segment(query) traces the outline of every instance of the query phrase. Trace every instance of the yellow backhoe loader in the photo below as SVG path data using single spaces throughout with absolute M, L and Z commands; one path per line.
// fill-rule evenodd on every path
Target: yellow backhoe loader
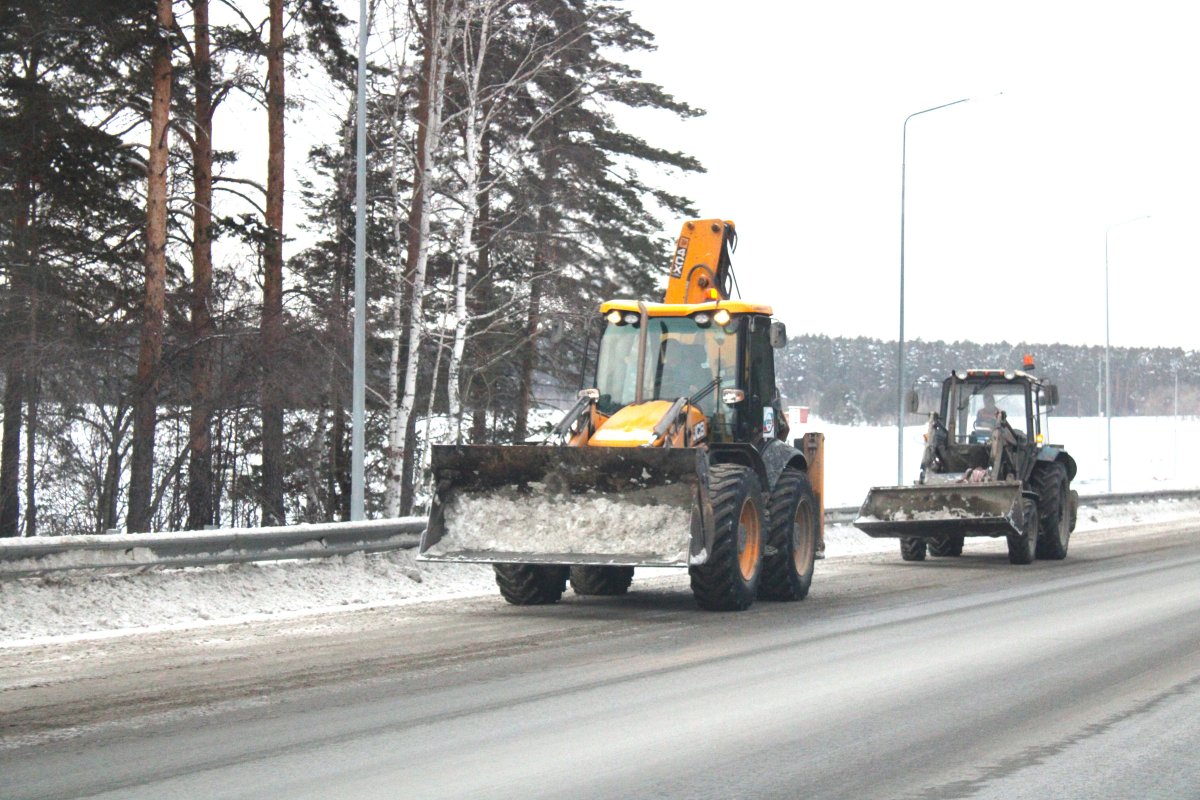
M 585 389 L 544 445 L 436 446 L 432 454 L 435 496 L 428 528 L 422 537 L 418 558 L 425 560 L 492 563 L 502 595 L 514 605 L 551 604 L 561 599 L 568 581 L 578 595 L 615 595 L 627 592 L 636 566 L 687 567 L 697 604 L 711 610 L 743 610 L 757 599 L 800 600 L 808 593 L 823 532 L 822 472 L 823 435 L 812 432 L 791 444 L 775 381 L 774 349 L 784 346 L 786 333 L 769 306 L 730 299 L 733 222 L 712 219 L 685 222 L 672 260 L 664 303 L 612 299 L 598 308 L 605 321 L 594 387 Z

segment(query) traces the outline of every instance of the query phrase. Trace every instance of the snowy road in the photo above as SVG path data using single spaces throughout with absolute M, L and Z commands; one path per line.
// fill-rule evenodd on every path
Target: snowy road
M 969 544 L 965 557 L 905 565 L 892 553 L 820 562 L 811 598 L 800 605 L 760 604 L 744 614 L 701 614 L 680 580 L 639 582 L 627 599 L 573 598 L 556 607 L 517 610 L 492 597 L 291 620 L 31 646 L 0 652 L 0 797 L 484 797 L 491 798 L 770 797 L 1057 798 L 1194 796 L 1200 784 L 1200 725 L 1200 525 L 1174 522 L 1077 535 L 1067 561 L 1012 568 L 999 543 Z

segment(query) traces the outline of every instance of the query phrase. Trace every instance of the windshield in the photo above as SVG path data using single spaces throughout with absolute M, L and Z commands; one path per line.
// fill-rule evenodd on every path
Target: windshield
M 951 387 L 948 426 L 954 432 L 956 442 L 986 441 L 999 420 L 1000 412 L 1004 412 L 1009 425 L 1019 434 L 1024 434 L 1028 425 L 1026 386 L 1020 382 L 997 381 L 986 382 L 958 383 Z
M 706 416 L 713 417 L 721 388 L 736 386 L 736 321 L 726 328 L 714 325 L 702 327 L 689 317 L 648 319 L 647 339 L 643 399 L 673 400 L 689 396 Z M 636 324 L 609 324 L 602 337 L 598 362 L 596 386 L 599 392 L 598 411 L 610 415 L 636 400 L 637 360 L 640 326 Z

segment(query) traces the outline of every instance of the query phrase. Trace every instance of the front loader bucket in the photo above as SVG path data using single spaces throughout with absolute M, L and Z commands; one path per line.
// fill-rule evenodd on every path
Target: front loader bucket
M 943 483 L 871 488 L 853 524 L 872 537 L 909 537 L 930 539 L 952 535 L 981 536 L 1001 536 L 1021 533 L 1021 513 L 1022 487 L 1019 481 L 972 483 Z
M 704 552 L 700 509 L 706 496 L 707 459 L 701 451 L 688 448 L 567 447 L 530 445 L 500 446 L 436 446 L 431 454 L 435 493 L 428 528 L 422 536 L 418 557 L 423 560 L 494 563 L 538 563 L 576 565 L 686 566 L 692 553 Z

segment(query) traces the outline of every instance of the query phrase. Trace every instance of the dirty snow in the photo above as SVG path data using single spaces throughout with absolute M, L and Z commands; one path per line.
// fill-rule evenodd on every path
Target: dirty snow
M 216 622 L 235 622 L 294 614 L 312 614 L 484 594 L 495 591 L 494 575 L 489 565 L 417 563 L 415 549 L 380 554 L 355 554 L 316 560 L 270 562 L 198 568 L 153 569 L 142 572 L 99 573 L 84 571 L 0 581 L 0 648 L 25 640 L 108 631 L 157 630 Z
M 891 516 L 889 521 L 909 521 L 938 520 L 950 518 L 968 518 L 977 516 L 962 508 L 952 508 L 948 506 L 944 506 L 939 509 L 932 509 L 913 511 L 898 509 Z M 861 521 L 868 521 L 868 517 Z
M 429 552 L 434 555 L 470 550 L 510 553 L 632 555 L 655 554 L 646 560 L 686 563 L 690 534 L 691 510 L 670 505 L 634 505 L 594 495 L 542 495 L 524 496 L 498 492 L 458 496 L 445 511 L 447 533 Z

